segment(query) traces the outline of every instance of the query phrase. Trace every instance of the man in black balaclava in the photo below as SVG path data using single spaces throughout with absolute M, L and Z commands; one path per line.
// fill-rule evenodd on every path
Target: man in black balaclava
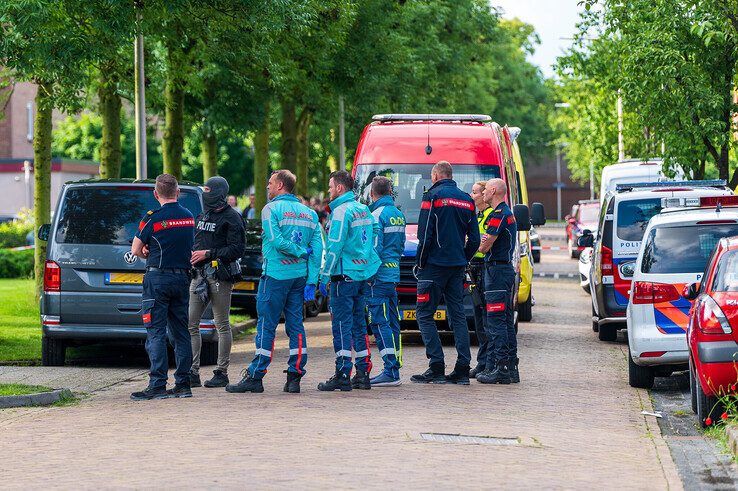
M 240 215 L 227 202 L 229 187 L 228 182 L 223 177 L 215 176 L 208 179 L 203 188 L 204 212 L 197 217 L 195 225 L 195 238 L 191 261 L 195 273 L 190 286 L 189 329 L 192 344 L 193 360 L 190 375 L 192 388 L 201 386 L 199 372 L 202 343 L 200 332 L 200 321 L 207 304 L 211 303 L 218 335 L 218 349 L 217 366 L 212 379 L 205 382 L 204 387 L 225 387 L 229 382 L 227 372 L 229 364 L 232 339 L 229 317 L 233 284 L 233 263 L 238 262 L 243 254 L 245 247 L 245 238 L 243 221 Z

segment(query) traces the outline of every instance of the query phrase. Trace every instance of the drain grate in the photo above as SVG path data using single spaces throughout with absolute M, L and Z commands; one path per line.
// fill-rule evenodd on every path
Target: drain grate
M 504 446 L 517 445 L 521 444 L 519 438 L 501 437 L 481 436 L 454 434 L 432 433 L 421 433 L 420 435 L 422 440 L 443 443 L 455 443 L 478 444 Z

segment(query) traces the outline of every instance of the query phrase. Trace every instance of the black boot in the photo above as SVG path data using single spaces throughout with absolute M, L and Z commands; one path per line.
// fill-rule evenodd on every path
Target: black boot
M 226 391 L 232 393 L 246 393 L 244 392 L 261 393 L 264 391 L 262 380 L 252 378 L 248 370 L 244 370 L 243 378 L 238 384 L 228 384 L 225 388 Z
M 411 377 L 411 381 L 417 383 L 430 383 L 441 384 L 446 383 L 446 378 L 444 372 L 445 367 L 443 363 L 435 362 L 436 363 L 431 363 L 429 369 L 422 374 L 414 375 Z
M 357 370 L 354 376 L 351 381 L 351 385 L 353 389 L 358 389 L 367 390 L 371 389 L 369 373 L 367 372 Z
M 164 399 L 169 397 L 167 392 L 166 387 L 154 388 L 148 387 L 142 391 L 132 393 L 130 397 L 133 400 L 141 400 Z
M 219 388 L 226 387 L 229 383 L 229 379 L 226 373 L 218 369 L 216 369 L 212 378 L 204 383 L 204 387 L 209 388 Z
M 199 373 L 195 373 L 194 371 L 190 371 L 189 378 L 190 376 L 190 387 L 192 388 L 197 387 L 201 387 L 202 386 L 201 379 Z
M 284 386 L 283 391 L 289 393 L 300 393 L 300 382 L 302 375 L 295 372 L 287 371 L 287 380 Z
M 519 358 L 514 358 L 513 363 L 509 366 L 511 382 L 514 383 L 519 383 L 520 381 L 520 377 L 518 368 Z
M 471 378 L 476 378 L 477 375 L 485 370 L 485 369 L 484 365 L 478 364 L 471 371 L 470 369 L 469 376 Z
M 511 382 L 510 374 L 507 360 L 503 360 L 499 362 L 494 370 L 486 370 L 476 376 L 477 381 L 484 384 L 510 384 Z
M 192 397 L 192 394 L 190 386 L 183 384 L 176 384 L 173 389 L 167 390 L 167 394 L 169 398 L 187 398 Z
M 333 391 L 337 390 L 344 391 L 351 391 L 352 389 L 351 381 L 348 373 L 336 372 L 332 377 L 325 382 L 318 383 L 318 390 L 323 391 Z
M 457 363 L 454 368 L 454 369 L 450 374 L 446 376 L 446 382 L 451 384 L 466 385 L 470 384 L 469 376 L 470 372 L 470 368 L 468 365 L 464 366 Z

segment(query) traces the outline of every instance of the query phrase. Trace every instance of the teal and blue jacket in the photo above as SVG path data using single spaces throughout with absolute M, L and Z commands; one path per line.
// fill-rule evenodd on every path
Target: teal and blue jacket
M 379 223 L 379 231 L 376 242 L 376 250 L 379 256 L 381 263 L 376 276 L 377 281 L 399 283 L 400 277 L 400 259 L 404 250 L 406 236 L 405 231 L 406 220 L 404 215 L 396 206 L 391 196 L 384 196 L 370 205 L 371 213 Z
M 355 194 L 350 191 L 338 197 L 329 204 L 331 211 L 327 224 L 328 228 L 327 234 L 325 262 L 320 274 L 320 283 L 328 284 L 332 275 L 347 275 L 351 280 L 360 281 L 367 280 L 376 274 L 380 264 L 380 259 L 374 247 L 379 225 L 372 215 L 367 206 L 356 201 Z
M 261 213 L 262 230 L 263 275 L 282 280 L 306 277 L 308 284 L 317 284 L 323 249 L 323 242 L 320 224 L 316 212 L 304 205 L 293 194 L 279 195 L 266 204 Z M 305 259 L 308 246 L 313 252 Z

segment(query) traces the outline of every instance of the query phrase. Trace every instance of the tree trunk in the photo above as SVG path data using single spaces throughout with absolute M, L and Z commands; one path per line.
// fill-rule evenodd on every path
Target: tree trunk
M 180 181 L 182 177 L 182 160 L 184 136 L 184 90 L 178 85 L 178 81 L 173 79 L 172 75 L 168 75 L 165 92 L 165 127 L 162 140 L 163 158 L 163 172 L 174 175 Z
M 52 96 L 52 83 L 40 83 L 35 100 L 36 106 L 33 147 L 34 151 L 34 208 L 33 212 L 35 241 L 34 266 L 36 297 L 38 298 L 43 287 L 44 267 L 46 256 L 47 241 L 38 240 L 38 231 L 41 225 L 50 223 L 50 200 L 51 166 L 52 120 L 53 101 Z
M 309 165 L 309 131 L 313 115 L 311 109 L 304 108 L 299 116 L 297 127 L 297 194 L 303 196 L 307 196 L 309 186 L 309 175 L 308 171 Z
M 203 167 L 203 183 L 211 177 L 217 175 L 217 152 L 218 144 L 215 132 L 211 131 L 207 131 L 201 144 L 201 151 Z
M 281 103 L 282 109 L 282 116 L 281 129 L 282 143 L 281 147 L 282 167 L 296 173 L 297 171 L 297 124 L 295 106 L 291 101 L 284 101 Z
M 100 149 L 100 177 L 104 179 L 115 179 L 120 178 L 122 153 L 121 152 L 121 99 L 117 92 L 117 86 L 116 81 L 107 75 L 103 69 L 101 74 L 98 92 L 100 112 L 102 120 L 102 137 Z
M 264 120 L 261 126 L 256 132 L 254 140 L 255 153 L 254 158 L 254 172 L 255 204 L 251 204 L 255 209 L 257 218 L 260 218 L 262 209 L 266 203 L 266 186 L 268 177 L 269 165 L 269 147 L 270 125 L 269 123 L 270 105 L 267 101 L 264 110 Z

